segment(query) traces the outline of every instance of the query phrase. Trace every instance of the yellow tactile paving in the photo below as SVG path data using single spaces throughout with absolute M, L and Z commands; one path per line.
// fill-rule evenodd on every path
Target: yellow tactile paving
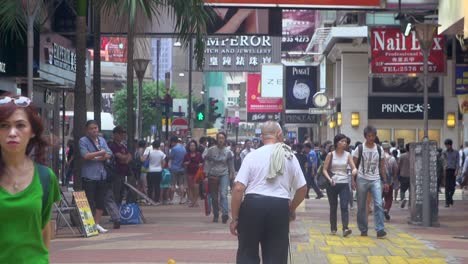
M 385 257 L 386 261 L 391 264 L 408 264 L 408 263 L 404 257 L 400 256 L 389 256 Z
M 406 259 L 409 264 L 427 264 L 426 260 L 423 258 L 408 258 Z
M 329 254 L 328 253 L 327 258 L 330 264 L 348 264 L 347 258 L 343 255 L 333 254 Z
M 349 264 L 367 264 L 367 260 L 366 257 L 362 256 L 346 256 L 347 259 Z
M 390 264 L 386 261 L 385 257 L 381 256 L 368 256 L 367 259 L 368 259 L 368 263 L 371 264 Z

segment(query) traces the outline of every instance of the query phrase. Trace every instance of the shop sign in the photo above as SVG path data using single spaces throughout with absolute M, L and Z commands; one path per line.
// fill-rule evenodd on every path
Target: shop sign
M 250 122 L 265 122 L 269 120 L 278 121 L 278 123 L 281 119 L 281 113 L 247 113 L 247 121 Z
M 263 64 L 261 68 L 261 87 L 265 88 L 261 90 L 261 97 L 268 97 L 283 98 L 283 90 L 284 84 L 283 82 L 284 68 L 282 64 Z
M 118 62 L 127 63 L 127 37 L 101 37 L 100 48 L 100 56 L 102 62 Z M 95 59 L 94 58 L 94 49 L 88 49 L 91 55 L 91 60 Z
M 274 63 L 279 63 L 281 60 L 281 37 L 265 36 L 255 35 L 249 36 L 244 35 L 240 36 L 210 36 L 206 41 L 206 45 L 204 57 L 204 71 L 242 72 L 261 72 L 261 64 Z
M 258 7 L 260 6 L 283 7 L 306 7 L 329 8 L 333 7 L 346 8 L 378 8 L 384 6 L 385 1 L 379 0 L 258 0 L 254 1 L 248 0 L 206 0 L 205 3 L 209 5 L 224 6 L 254 6 Z
M 283 97 L 261 97 L 262 92 L 262 88 L 260 80 L 261 79 L 260 74 L 247 74 L 247 113 L 276 113 L 283 112 Z
M 310 108 L 314 107 L 313 100 L 313 95 L 318 91 L 317 86 L 318 86 L 317 73 L 317 67 L 309 66 L 287 66 L 286 69 L 286 109 L 289 110 L 307 110 Z
M 371 119 L 423 119 L 424 109 L 423 97 L 368 97 L 368 118 Z M 430 97 L 428 108 L 429 119 L 444 119 L 444 102 L 442 97 Z
M 456 65 L 455 74 L 455 92 L 457 96 L 458 103 L 460 111 L 460 113 L 464 114 L 468 113 L 468 65 Z
M 6 63 L 0 61 L 0 73 L 6 73 Z
M 285 123 L 317 123 L 318 119 L 317 115 L 311 115 L 307 113 L 286 113 L 285 116 Z
M 76 53 L 70 49 L 64 47 L 56 43 L 53 43 L 53 48 L 51 49 L 49 48 L 48 60 L 46 60 L 47 63 L 55 66 L 59 68 L 63 69 L 67 71 L 76 72 Z
M 414 29 L 407 38 L 402 34 L 400 28 L 371 28 L 369 37 L 371 52 L 371 74 L 400 74 L 423 73 L 423 57 L 420 45 Z M 446 62 L 444 50 L 445 43 L 443 36 L 439 35 L 434 38 L 428 60 L 428 72 L 437 74 L 446 72 Z

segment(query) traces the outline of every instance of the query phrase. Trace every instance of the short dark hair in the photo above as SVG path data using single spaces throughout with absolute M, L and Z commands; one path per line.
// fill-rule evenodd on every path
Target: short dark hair
M 303 144 L 304 148 L 308 148 L 312 149 L 312 147 L 311 143 L 307 142 L 309 143 L 305 143 L 304 146 Z
M 152 147 L 155 148 L 159 148 L 161 144 L 162 143 L 158 140 L 156 140 L 152 142 Z
M 147 142 L 145 140 L 142 140 L 138 141 L 138 147 L 142 147 L 140 148 L 146 147 Z
M 85 127 L 88 127 L 93 124 L 98 126 L 99 128 L 99 125 L 97 121 L 95 120 L 89 120 L 85 123 Z
M 453 141 L 450 139 L 446 139 L 444 142 L 445 145 L 453 145 Z
M 190 146 L 190 144 L 194 143 L 195 145 L 196 151 L 198 148 L 198 144 L 196 140 L 190 140 L 187 147 L 189 148 Z
M 173 136 L 170 138 L 170 142 L 173 143 L 178 143 L 179 142 L 179 138 L 177 136 Z
M 377 129 L 374 127 L 370 125 L 369 125 L 365 127 L 363 133 L 365 138 L 368 135 L 366 134 L 373 133 L 376 135 L 377 135 Z
M 216 139 L 217 139 L 219 135 L 223 135 L 227 141 L 227 136 L 225 132 L 218 132 L 216 135 Z
M 343 134 L 339 133 L 340 134 L 335 135 L 333 143 L 334 143 L 334 147 L 336 148 L 338 142 L 342 140 L 343 139 L 347 139 L 347 136 Z

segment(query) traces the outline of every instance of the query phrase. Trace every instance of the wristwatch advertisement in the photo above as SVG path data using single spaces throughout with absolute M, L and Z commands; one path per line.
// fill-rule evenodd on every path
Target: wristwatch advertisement
M 287 66 L 286 69 L 286 109 L 291 110 L 302 109 L 307 110 L 311 108 L 315 107 L 313 101 L 313 96 L 317 91 L 318 84 L 317 81 L 317 67 L 311 66 Z

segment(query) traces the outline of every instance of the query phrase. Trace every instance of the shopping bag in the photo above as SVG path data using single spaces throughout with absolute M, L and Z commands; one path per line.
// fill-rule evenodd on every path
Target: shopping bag
M 204 167 L 199 167 L 194 177 L 195 184 L 196 183 L 200 183 L 204 180 L 205 176 L 205 174 L 203 168 Z
M 125 204 L 121 205 L 120 210 L 120 223 L 124 225 L 138 224 L 142 224 L 141 212 L 138 204 L 136 203 L 127 203 L 129 204 Z

